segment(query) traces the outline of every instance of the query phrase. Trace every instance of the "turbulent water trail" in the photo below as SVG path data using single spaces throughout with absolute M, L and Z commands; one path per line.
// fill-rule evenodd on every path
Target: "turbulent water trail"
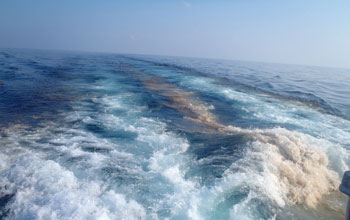
M 220 66 L 207 66 L 207 62 L 189 59 L 187 68 L 125 57 L 111 54 L 89 54 L 10 50 L 0 54 L 0 146 L 0 219 L 173 219 L 192 219 L 196 220 L 233 219 L 247 220 L 254 219 L 281 219 L 285 220 L 308 219 L 343 219 L 346 198 L 338 192 L 339 176 L 350 167 L 350 122 L 327 109 L 327 102 L 318 109 L 319 95 L 328 101 L 327 94 L 308 94 L 308 88 L 297 88 L 301 91 L 290 91 L 290 83 L 280 72 L 293 70 L 277 68 L 263 74 L 241 64 L 223 64 L 223 70 L 233 70 L 232 74 L 246 84 L 252 81 L 251 86 L 245 86 L 215 72 Z M 265 85 L 273 91 L 275 85 L 281 85 L 276 96 L 275 91 L 265 92 L 259 87 Z M 289 93 L 309 100 L 297 102 L 300 97 L 289 97 Z M 339 101 L 335 107 L 341 109 L 342 105 Z
M 211 105 L 209 106 L 195 98 L 195 93 L 182 91 L 176 84 L 165 83 L 162 78 L 153 76 L 139 75 L 146 88 L 157 92 L 170 100 L 170 104 L 164 104 L 168 107 L 173 108 L 183 113 L 185 119 L 208 126 L 210 132 L 223 132 L 227 134 L 239 134 L 248 136 L 252 140 L 252 145 L 259 146 L 254 149 L 264 153 L 264 162 L 269 164 L 269 168 L 274 175 L 275 180 L 281 189 L 286 198 L 289 205 L 295 204 L 304 205 L 311 208 L 315 208 L 324 200 L 323 196 L 336 192 L 340 182 L 338 174 L 328 168 L 328 159 L 325 153 L 318 150 L 312 137 L 307 135 L 281 128 L 269 129 L 253 129 L 253 130 L 224 125 L 219 122 L 217 117 L 209 111 L 215 108 Z M 284 201 L 277 201 L 280 206 L 285 206 Z M 340 207 L 332 207 L 339 211 Z

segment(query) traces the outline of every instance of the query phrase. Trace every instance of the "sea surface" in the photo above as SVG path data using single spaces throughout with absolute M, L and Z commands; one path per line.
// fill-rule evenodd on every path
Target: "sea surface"
M 344 171 L 350 168 L 350 70 L 330 68 L 235 61 L 190 58 L 15 49 L 0 49 L 0 219 L 51 219 L 175 219 L 235 219 L 239 220 L 258 219 L 344 219 L 346 198 L 338 189 Z

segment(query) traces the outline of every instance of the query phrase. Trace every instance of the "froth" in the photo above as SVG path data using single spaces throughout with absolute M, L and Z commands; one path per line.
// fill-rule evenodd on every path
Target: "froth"
M 318 148 L 316 144 L 325 144 L 320 141 L 308 135 L 282 128 L 249 130 L 232 127 L 228 127 L 224 130 L 228 132 L 244 134 L 251 138 L 252 149 L 247 153 L 246 157 L 250 159 L 249 163 L 256 164 L 256 159 L 260 159 L 261 163 L 265 164 L 264 170 L 273 175 L 271 180 L 276 181 L 277 185 L 281 190 L 284 200 L 290 205 L 298 204 L 311 208 L 315 208 L 322 203 L 323 197 L 337 191 L 340 182 L 338 174 L 329 168 L 329 162 L 326 154 Z M 277 204 L 283 206 L 285 205 L 276 199 Z
M 189 146 L 187 141 L 170 132 L 165 129 L 166 124 L 153 119 L 144 117 L 137 111 L 132 111 L 127 114 L 115 115 L 113 110 L 129 109 L 130 105 L 121 98 L 113 96 L 104 96 L 91 99 L 96 107 L 101 108 L 101 112 L 91 111 L 88 105 L 83 108 L 79 105 L 75 113 L 69 116 L 61 116 L 69 121 L 77 122 L 73 128 L 61 127 L 54 123 L 42 124 L 41 128 L 30 130 L 20 126 L 2 130 L 5 137 L 1 141 L 7 147 L 2 149 L 0 157 L 5 162 L 0 161 L 0 176 L 8 179 L 6 186 L 14 186 L 9 192 L 5 192 L 0 183 L 0 192 L 15 196 L 8 205 L 12 219 L 20 219 L 24 216 L 32 216 L 37 219 L 140 219 L 149 218 L 156 219 L 160 216 L 186 216 L 188 205 L 187 201 L 196 186 L 190 181 L 185 180 L 183 169 L 184 165 L 180 165 L 184 153 Z M 111 131 L 128 131 L 135 134 L 131 140 L 127 139 L 123 144 L 121 139 L 115 140 L 102 137 L 85 129 L 86 124 L 98 124 Z M 17 152 L 13 155 L 4 150 L 16 149 L 23 151 L 21 155 Z
M 284 195 L 289 204 L 299 204 L 314 208 L 322 201 L 322 197 L 336 191 L 339 184 L 339 179 L 338 174 L 328 168 L 328 160 L 326 154 L 315 147 L 310 141 L 312 137 L 296 132 L 289 131 L 281 128 L 266 130 L 260 130 L 249 132 L 253 134 L 256 140 L 253 143 L 253 147 L 257 152 L 261 152 L 264 162 L 270 164 L 268 168 L 277 178 L 280 186 L 283 190 Z
M 1 178 L 4 182 L 0 186 L 8 189 L 8 194 L 13 194 L 14 198 L 7 206 L 9 209 L 8 217 L 11 219 L 104 219 L 145 219 L 146 214 L 144 208 L 135 201 L 126 199 L 124 195 L 116 193 L 110 190 L 104 190 L 101 183 L 90 181 L 83 181 L 76 178 L 72 172 L 61 167 L 58 163 L 48 160 L 42 160 L 34 155 L 23 154 L 13 161 L 12 168 L 5 172 L 1 173 Z

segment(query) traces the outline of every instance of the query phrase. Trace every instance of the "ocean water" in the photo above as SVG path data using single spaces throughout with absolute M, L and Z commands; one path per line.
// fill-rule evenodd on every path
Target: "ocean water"
M 0 219 L 239 219 L 344 219 L 346 198 L 339 192 L 338 188 L 343 172 L 350 169 L 350 70 L 329 68 L 248 62 L 169 57 L 10 49 L 0 49 Z

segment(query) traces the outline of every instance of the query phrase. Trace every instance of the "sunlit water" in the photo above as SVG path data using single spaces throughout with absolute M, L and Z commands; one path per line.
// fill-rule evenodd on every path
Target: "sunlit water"
M 350 155 L 350 71 L 342 69 L 186 58 L 26 50 L 2 49 L 0 55 L 0 219 L 282 219 L 343 219 L 346 198 L 337 191 L 343 172 L 349 169 Z

